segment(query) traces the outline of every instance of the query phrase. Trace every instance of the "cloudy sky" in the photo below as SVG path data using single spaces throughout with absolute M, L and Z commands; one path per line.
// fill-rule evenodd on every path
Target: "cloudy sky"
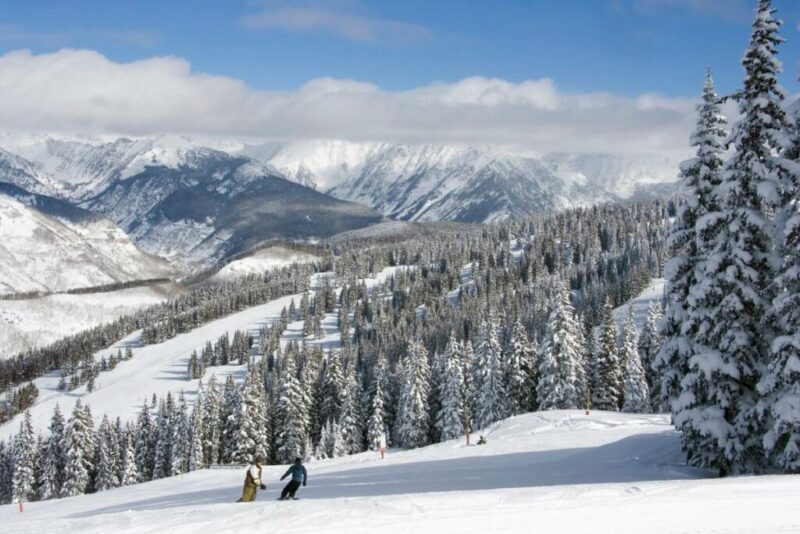
M 364 0 L 293 0 L 58 1 L 11 2 L 0 11 L 0 127 L 3 131 L 141 135 L 172 133 L 272 139 L 329 138 L 421 143 L 429 142 L 507 145 L 535 152 L 559 151 L 676 152 L 684 150 L 693 119 L 692 108 L 707 66 L 713 68 L 720 92 L 735 91 L 743 76 L 739 61 L 746 45 L 755 0 L 405 0 L 401 2 L 375 2 Z M 797 63 L 800 58 L 800 1 L 775 0 L 787 40 L 780 53 L 786 67 L 783 84 L 797 94 Z

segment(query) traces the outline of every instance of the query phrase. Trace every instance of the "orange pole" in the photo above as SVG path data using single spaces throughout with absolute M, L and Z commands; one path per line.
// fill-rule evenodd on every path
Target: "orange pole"
M 24 509 L 23 507 L 23 503 L 20 499 L 19 504 L 19 512 L 22 513 L 23 513 Z

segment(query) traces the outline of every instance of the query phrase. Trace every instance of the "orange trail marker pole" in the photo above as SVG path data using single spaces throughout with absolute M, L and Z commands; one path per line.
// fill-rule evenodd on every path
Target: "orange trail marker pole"
M 23 503 L 20 499 L 19 504 L 19 512 L 22 513 L 23 513 L 24 510 Z

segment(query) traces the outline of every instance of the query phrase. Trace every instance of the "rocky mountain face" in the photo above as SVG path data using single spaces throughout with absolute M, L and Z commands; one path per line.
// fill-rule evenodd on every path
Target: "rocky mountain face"
M 274 166 L 295 181 L 312 186 L 340 198 L 366 204 L 393 218 L 405 220 L 450 220 L 466 222 L 487 222 L 517 215 L 613 200 L 645 197 L 670 191 L 674 187 L 677 163 L 670 158 L 657 156 L 625 156 L 601 154 L 554 154 L 541 157 L 519 156 L 491 147 L 462 147 L 433 145 L 411 146 L 374 143 L 351 143 L 336 141 L 278 143 L 243 147 L 237 152 Z
M 273 169 L 245 158 L 213 151 L 195 153 L 186 163 L 173 168 L 161 165 L 150 166 L 135 175 L 115 182 L 99 194 L 83 201 L 83 205 L 95 212 L 106 214 L 120 225 L 145 251 L 192 266 L 206 267 L 271 239 L 309 240 L 323 238 L 345 231 L 364 227 L 381 221 L 383 216 L 370 208 L 338 199 L 285 179 Z
M 165 260 L 147 254 L 134 245 L 125 233 L 110 220 L 61 200 L 48 196 L 36 194 L 9 183 L 0 182 L 0 295 L 4 294 L 36 291 L 49 292 L 155 278 L 168 278 L 175 275 L 175 271 Z

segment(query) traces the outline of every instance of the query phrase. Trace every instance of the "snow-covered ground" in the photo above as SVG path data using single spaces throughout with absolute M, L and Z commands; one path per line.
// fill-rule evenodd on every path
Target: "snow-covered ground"
M 467 447 L 461 439 L 410 451 L 389 451 L 383 462 L 375 452 L 308 464 L 308 486 L 300 490 L 297 502 L 276 502 L 285 466 L 265 466 L 263 478 L 268 487 L 254 503 L 238 504 L 244 469 L 203 471 L 91 495 L 25 505 L 23 514 L 14 505 L 0 506 L 0 521 L 4 532 L 137 533 L 256 532 L 437 533 L 539 532 L 546 533 L 761 533 L 800 532 L 800 511 L 795 500 L 800 488 L 800 476 L 710 478 L 708 473 L 684 467 L 678 437 L 664 416 L 595 412 L 588 416 L 578 411 L 556 411 L 521 415 L 499 423 L 485 431 L 488 445 Z
M 228 263 L 214 275 L 213 279 L 225 281 L 240 276 L 251 274 L 259 274 L 270 269 L 283 267 L 296 263 L 308 263 L 317 260 L 317 256 L 309 253 L 291 249 L 281 246 L 272 246 L 258 251 L 252 255 Z
M 187 367 L 192 351 L 201 351 L 207 341 L 214 342 L 227 332 L 231 337 L 236 330 L 247 331 L 257 339 L 261 328 L 277 322 L 284 307 L 288 309 L 293 298 L 298 306 L 302 295 L 296 294 L 283 297 L 262 305 L 253 307 L 217 320 L 158 344 L 139 346 L 140 329 L 106 349 L 97 352 L 94 356 L 96 360 L 130 347 L 133 353 L 131 360 L 121 362 L 112 370 L 101 373 L 95 383 L 95 388 L 90 394 L 84 385 L 72 391 L 63 391 L 58 388 L 61 372 L 54 372 L 33 381 L 39 390 L 39 396 L 35 405 L 30 408 L 34 429 L 38 431 L 45 430 L 56 404 L 60 406 L 62 413 L 70 413 L 78 397 L 91 408 L 98 422 L 104 413 L 113 418 L 120 416 L 124 421 L 133 419 L 141 408 L 142 401 L 155 393 L 159 398 L 169 392 L 176 396 L 182 390 L 190 404 L 194 400 L 200 379 L 187 380 Z M 326 315 L 322 322 L 324 334 L 320 339 L 307 338 L 306 342 L 311 345 L 320 344 L 327 349 L 340 345 L 340 333 L 337 326 L 337 310 Z M 245 366 L 227 365 L 208 368 L 203 379 L 205 383 L 214 373 L 219 381 L 224 381 L 229 374 L 239 381 L 247 374 Z M 390 267 L 363 281 L 369 290 L 388 280 L 400 267 Z M 291 340 L 302 340 L 302 320 L 289 323 L 282 339 L 284 345 Z M 22 414 L 0 427 L 0 439 L 4 439 L 17 432 Z M 319 286 L 320 273 L 311 276 L 310 285 L 312 291 Z
M 652 280 L 648 286 L 637 296 L 614 310 L 613 315 L 620 328 L 627 316 L 629 308 L 632 309 L 637 330 L 641 332 L 646 321 L 649 307 L 654 303 L 660 303 L 664 297 L 665 285 L 666 281 L 662 278 L 657 278 Z
M 173 284 L 167 283 L 114 291 L 86 294 L 59 294 L 38 298 L 18 300 L 0 300 L 0 359 L 10 357 L 29 349 L 45 346 L 61 338 L 115 319 L 140 309 L 163 301 L 179 293 L 181 289 Z

